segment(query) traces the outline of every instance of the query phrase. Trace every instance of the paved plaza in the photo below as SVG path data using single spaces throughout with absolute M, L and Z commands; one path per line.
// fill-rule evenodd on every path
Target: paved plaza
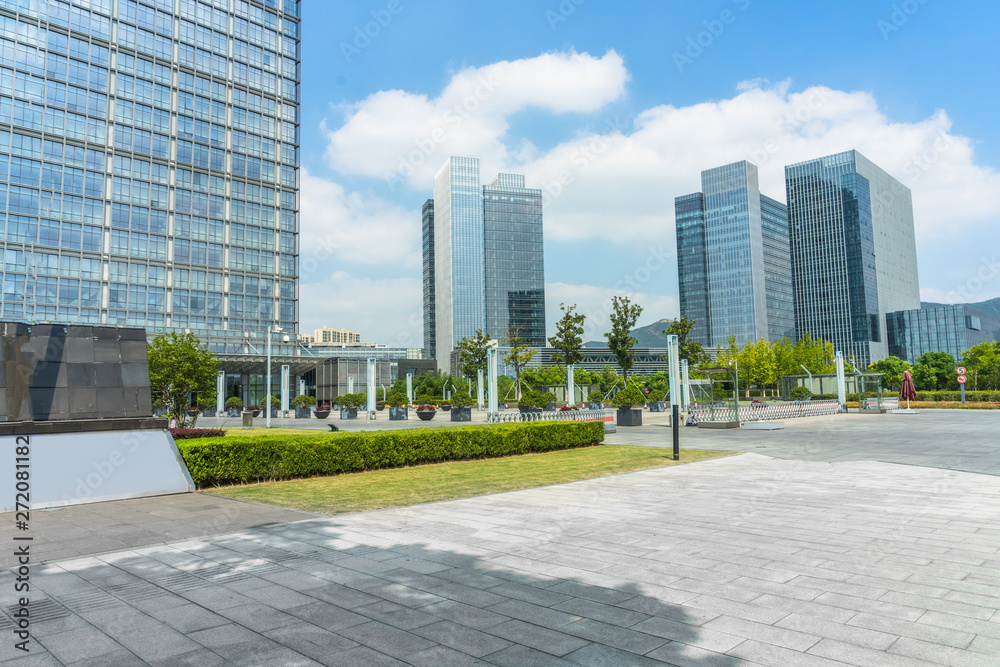
M 198 494 L 69 508 L 32 520 L 46 534 L 94 522 L 127 547 L 96 543 L 92 555 L 36 565 L 32 572 L 32 628 L 35 652 L 26 657 L 13 649 L 12 619 L 0 614 L 0 660 L 13 665 L 689 665 L 693 666 L 1000 665 L 1000 477 L 929 466 L 928 460 L 888 462 L 879 458 L 931 456 L 935 446 L 951 446 L 956 468 L 996 447 L 1000 413 L 928 413 L 914 417 L 847 415 L 830 425 L 807 419 L 776 432 L 683 431 L 685 447 L 743 448 L 745 455 L 535 489 L 337 517 L 323 517 Z M 608 442 L 669 445 L 669 430 L 656 424 L 615 434 Z M 863 433 L 871 438 L 870 459 L 848 445 Z M 36 558 L 61 551 L 59 539 L 36 545 Z M 14 575 L 9 569 L 0 578 L 8 613 Z M 964 426 L 963 439 L 942 439 L 943 431 Z M 187 511 L 196 521 L 181 535 Z

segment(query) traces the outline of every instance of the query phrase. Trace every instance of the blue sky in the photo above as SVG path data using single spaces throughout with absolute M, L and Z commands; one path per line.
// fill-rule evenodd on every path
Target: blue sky
M 759 164 L 763 192 L 784 201 L 782 165 L 855 147 L 913 189 L 922 290 L 926 300 L 975 301 L 1000 295 L 1000 128 L 996 122 L 1000 45 L 995 38 L 1000 7 L 994 2 L 927 0 L 812 3 L 753 0 L 622 2 L 587 0 L 489 2 L 356 0 L 303 3 L 302 215 L 302 329 L 331 326 L 360 330 L 364 340 L 420 347 L 420 204 L 431 195 L 433 174 L 450 154 L 481 157 L 484 182 L 500 170 L 525 173 L 530 186 L 546 189 L 546 276 L 550 321 L 555 321 L 559 302 L 577 303 L 590 317 L 589 338 L 603 332 L 609 296 L 622 290 L 646 308 L 640 324 L 678 315 L 672 198 L 698 189 L 700 170 L 747 158 Z

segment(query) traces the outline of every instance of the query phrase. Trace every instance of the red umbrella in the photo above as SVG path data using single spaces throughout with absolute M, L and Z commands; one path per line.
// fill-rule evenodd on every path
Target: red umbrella
M 910 371 L 904 371 L 899 398 L 907 400 L 907 409 L 909 409 L 909 401 L 917 399 L 917 394 Z

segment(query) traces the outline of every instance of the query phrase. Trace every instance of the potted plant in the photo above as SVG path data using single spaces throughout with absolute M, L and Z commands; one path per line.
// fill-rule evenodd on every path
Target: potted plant
M 541 395 L 544 397 L 544 405 L 546 410 L 551 411 L 556 411 L 556 397 L 554 393 L 550 391 Z
M 308 395 L 299 395 L 294 397 L 291 402 L 295 409 L 295 418 L 300 419 L 306 419 L 310 418 L 311 414 L 310 408 L 317 403 L 316 398 Z
M 241 398 L 237 396 L 232 396 L 226 400 L 225 405 L 229 417 L 238 417 L 243 407 L 243 402 Z
M 340 410 L 340 417 L 342 420 L 349 419 L 357 419 L 358 415 L 358 408 L 364 395 L 347 393 L 343 395 L 339 398 Z
M 416 407 L 416 413 L 421 421 L 428 421 L 433 419 L 436 413 L 436 406 L 428 403 L 422 403 Z
M 440 409 L 446 412 L 450 411 L 453 403 L 452 403 L 451 399 L 445 399 L 439 405 Z
M 651 412 L 666 412 L 666 405 L 665 401 L 666 391 L 653 389 L 649 391 L 646 398 L 648 407 Z
M 244 412 L 251 412 L 252 416 L 255 418 L 260 415 L 261 409 L 259 406 L 254 405 L 252 406 L 248 406 L 244 408 Z
M 531 390 L 526 390 L 522 392 L 521 397 L 518 401 L 518 407 L 521 413 L 530 413 L 542 411 L 543 407 L 547 402 L 547 396 L 539 392 Z
M 467 422 L 471 421 L 471 405 L 472 399 L 470 395 L 462 392 L 457 392 L 452 395 L 451 402 L 451 422 Z
M 598 410 L 603 409 L 604 394 L 599 391 L 592 391 L 587 398 L 587 408 L 591 410 Z
M 646 402 L 642 392 L 633 386 L 629 386 L 616 394 L 612 401 L 613 405 L 618 408 L 617 423 L 620 426 L 642 426 L 642 412 L 641 407 Z M 634 406 L 640 407 L 634 410 Z
M 408 409 L 406 406 L 406 394 L 401 391 L 392 391 L 388 397 L 389 411 L 389 418 L 391 421 L 398 420 L 408 420 Z
M 198 405 L 201 411 L 203 417 L 216 417 L 217 413 L 216 406 L 216 401 L 214 397 L 211 399 L 199 399 Z
M 813 395 L 809 388 L 802 386 L 797 386 L 790 391 L 790 398 L 795 401 L 811 401 Z
M 281 402 L 280 398 L 271 395 L 268 399 L 268 404 L 271 414 L 271 418 L 278 418 L 278 413 L 281 406 Z
M 323 403 L 317 407 L 314 413 L 317 419 L 326 419 L 329 415 L 331 411 L 331 406 L 327 403 Z
M 199 413 L 199 409 L 197 405 L 191 405 L 187 410 L 187 416 L 191 418 L 197 417 Z

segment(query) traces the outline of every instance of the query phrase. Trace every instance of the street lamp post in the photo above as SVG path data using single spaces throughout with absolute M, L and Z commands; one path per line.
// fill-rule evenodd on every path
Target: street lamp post
M 265 395 L 266 427 L 271 429 L 271 381 L 271 345 L 272 331 L 279 334 L 284 329 L 280 327 L 268 327 L 267 334 L 267 341 L 266 350 L 267 362 Z

